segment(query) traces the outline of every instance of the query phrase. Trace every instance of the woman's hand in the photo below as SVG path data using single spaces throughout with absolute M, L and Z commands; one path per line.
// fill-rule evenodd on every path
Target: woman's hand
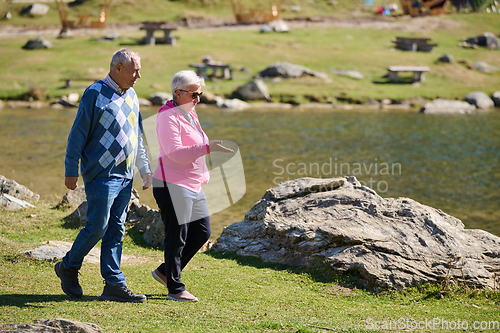
M 222 141 L 212 141 L 209 145 L 209 149 L 210 153 L 213 152 L 219 152 L 230 153 L 234 153 L 234 151 L 232 149 L 225 147 L 221 145 Z

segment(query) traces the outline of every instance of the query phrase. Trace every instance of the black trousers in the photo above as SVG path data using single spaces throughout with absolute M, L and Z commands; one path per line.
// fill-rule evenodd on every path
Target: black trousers
M 156 179 L 153 185 L 153 194 L 160 210 L 161 217 L 165 227 L 164 252 L 164 262 L 157 269 L 167 277 L 167 286 L 169 293 L 174 294 L 187 290 L 181 280 L 181 272 L 192 258 L 205 243 L 209 240 L 211 233 L 210 224 L 210 220 L 208 216 L 188 223 L 179 224 L 176 215 L 169 190 L 164 181 L 160 185 Z

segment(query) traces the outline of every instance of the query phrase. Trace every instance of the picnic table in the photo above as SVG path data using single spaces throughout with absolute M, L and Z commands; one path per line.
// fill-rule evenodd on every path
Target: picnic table
M 190 68 L 191 67 L 195 68 L 198 75 L 202 76 L 205 80 L 217 78 L 224 79 L 232 79 L 232 70 L 229 64 L 220 64 L 202 63 L 197 64 L 190 64 Z M 219 73 L 217 76 L 217 71 Z
M 434 46 L 437 46 L 437 44 L 429 44 L 430 38 L 424 38 L 402 37 L 397 37 L 391 41 L 396 44 L 396 48 L 403 50 L 412 51 L 431 52 Z
M 145 44 L 152 45 L 154 46 L 157 43 L 169 44 L 170 45 L 175 45 L 176 41 L 175 37 L 171 36 L 171 32 L 178 29 L 177 27 L 170 25 L 165 22 L 142 22 L 141 30 L 146 30 Z M 164 37 L 161 39 L 156 39 L 153 33 L 157 30 L 164 31 Z
M 419 66 L 392 66 L 388 67 L 388 75 L 389 79 L 393 82 L 400 82 L 399 72 L 412 72 L 412 76 L 413 82 L 423 82 L 425 78 L 424 73 L 430 71 L 429 67 Z

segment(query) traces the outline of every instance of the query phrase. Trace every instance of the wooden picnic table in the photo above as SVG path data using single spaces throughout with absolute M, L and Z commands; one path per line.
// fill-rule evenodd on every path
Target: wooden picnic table
M 396 48 L 403 50 L 412 51 L 417 51 L 428 52 L 432 51 L 433 47 L 438 45 L 436 44 L 429 44 L 430 38 L 425 38 L 403 37 L 397 37 L 391 41 L 396 44 Z
M 389 79 L 393 82 L 400 82 L 399 72 L 412 72 L 412 76 L 413 82 L 423 82 L 425 78 L 424 73 L 430 71 L 429 67 L 419 66 L 392 66 L 388 67 L 388 75 Z
M 154 46 L 157 42 L 171 45 L 175 45 L 176 41 L 175 37 L 171 36 L 171 32 L 178 29 L 177 27 L 170 25 L 165 22 L 142 22 L 141 30 L 146 30 L 145 44 L 152 45 Z M 164 37 L 157 40 L 154 35 L 154 32 L 157 30 L 164 31 Z
M 232 71 L 229 64 L 220 64 L 200 63 L 198 64 L 190 64 L 190 68 L 191 67 L 195 68 L 198 75 L 202 76 L 205 80 L 217 78 L 224 79 L 232 79 Z M 217 72 L 220 72 L 218 76 Z

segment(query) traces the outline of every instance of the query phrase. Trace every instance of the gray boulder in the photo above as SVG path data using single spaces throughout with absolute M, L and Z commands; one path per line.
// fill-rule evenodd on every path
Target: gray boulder
M 22 9 L 21 14 L 29 15 L 34 16 L 43 16 L 47 14 L 50 8 L 48 5 L 38 3 L 34 3 Z
M 472 67 L 484 73 L 490 74 L 491 73 L 498 70 L 498 68 L 487 63 L 479 61 L 472 63 Z
M 95 324 L 75 321 L 66 319 L 56 318 L 57 319 L 39 320 L 31 324 L 15 323 L 0 324 L 0 329 L 7 331 L 33 333 L 67 333 L 71 332 L 76 333 L 102 333 L 104 330 Z
M 18 199 L 34 204 L 38 202 L 40 196 L 27 188 L 26 186 L 18 184 L 16 181 L 9 179 L 2 175 L 0 175 L 0 194 L 7 194 Z
M 476 106 L 470 104 L 466 102 L 455 100 L 438 99 L 427 103 L 421 108 L 420 112 L 427 114 L 470 114 L 476 110 Z
M 492 99 L 496 107 L 500 107 L 500 91 L 498 91 L 493 94 Z
M 476 45 L 489 48 L 490 49 L 499 49 L 500 45 L 499 40 L 493 33 L 485 32 L 485 33 L 479 36 L 466 39 L 465 42 L 468 44 L 472 45 Z
M 263 100 L 270 101 L 271 99 L 268 89 L 267 85 L 261 80 L 257 79 L 237 88 L 234 93 L 238 96 L 245 100 Z
M 273 30 L 276 32 L 289 32 L 290 28 L 289 27 L 285 22 L 284 20 L 280 19 L 272 21 L 268 24 L 272 30 Z
M 218 96 L 215 97 L 216 104 L 214 104 L 218 107 L 228 109 L 231 111 L 242 111 L 247 109 L 251 106 L 250 105 L 244 101 L 235 98 L 233 99 L 224 99 Z
M 438 62 L 449 63 L 454 63 L 454 59 L 453 59 L 452 55 L 448 54 L 443 54 L 438 60 Z
M 154 105 L 160 106 L 163 105 L 169 100 L 173 98 L 172 94 L 165 92 L 157 92 L 153 94 L 152 94 L 150 98 L 149 99 L 150 102 Z
M 212 248 L 217 251 L 229 251 L 245 256 L 256 256 L 267 262 L 284 263 L 294 265 L 307 265 L 317 258 L 326 261 L 335 272 L 355 272 L 361 276 L 367 288 L 374 290 L 399 289 L 431 282 L 438 282 L 449 279 L 476 287 L 491 288 L 495 287 L 495 274 L 500 268 L 500 238 L 482 230 L 467 230 L 461 221 L 439 210 L 406 198 L 383 198 L 370 188 L 363 186 L 353 177 L 324 179 L 304 178 L 284 182 L 268 190 L 246 215 L 244 220 L 226 227 Z
M 63 258 L 67 252 L 67 251 L 57 247 L 53 246 L 45 245 L 43 245 L 33 250 L 30 250 L 22 252 L 22 254 L 29 256 L 35 259 L 42 260 L 54 260 Z
M 1 192 L 0 197 L 0 207 L 2 207 L 6 209 L 7 210 L 18 210 L 28 208 L 34 208 L 34 206 L 29 203 L 25 201 L 12 196 Z
M 364 78 L 363 74 L 359 73 L 361 72 L 350 70 L 338 70 L 334 69 L 330 71 L 332 72 L 330 73 L 342 76 L 346 76 L 354 79 L 358 79 L 359 80 Z
M 472 92 L 465 96 L 465 101 L 476 106 L 477 108 L 484 109 L 488 109 L 494 107 L 494 103 L 492 99 L 485 93 L 484 92 L 476 91 L 477 92 Z
M 86 200 L 85 186 L 84 185 L 80 185 L 74 190 L 70 190 L 66 192 L 61 201 L 60 205 L 64 205 L 79 206 Z
M 28 41 L 23 47 L 23 49 L 33 50 L 34 49 L 48 49 L 52 48 L 52 43 L 46 40 L 42 37 L 38 37 Z
M 270 65 L 270 66 L 259 73 L 258 76 L 264 78 L 272 78 L 277 77 L 290 78 L 294 78 L 303 76 L 307 75 L 312 76 L 319 77 L 323 79 L 328 80 L 327 74 L 314 71 L 306 67 L 285 62 L 278 62 Z
M 88 220 L 87 214 L 88 206 L 87 201 L 85 200 L 79 205 L 71 215 L 78 220 L 83 223 L 86 223 Z

